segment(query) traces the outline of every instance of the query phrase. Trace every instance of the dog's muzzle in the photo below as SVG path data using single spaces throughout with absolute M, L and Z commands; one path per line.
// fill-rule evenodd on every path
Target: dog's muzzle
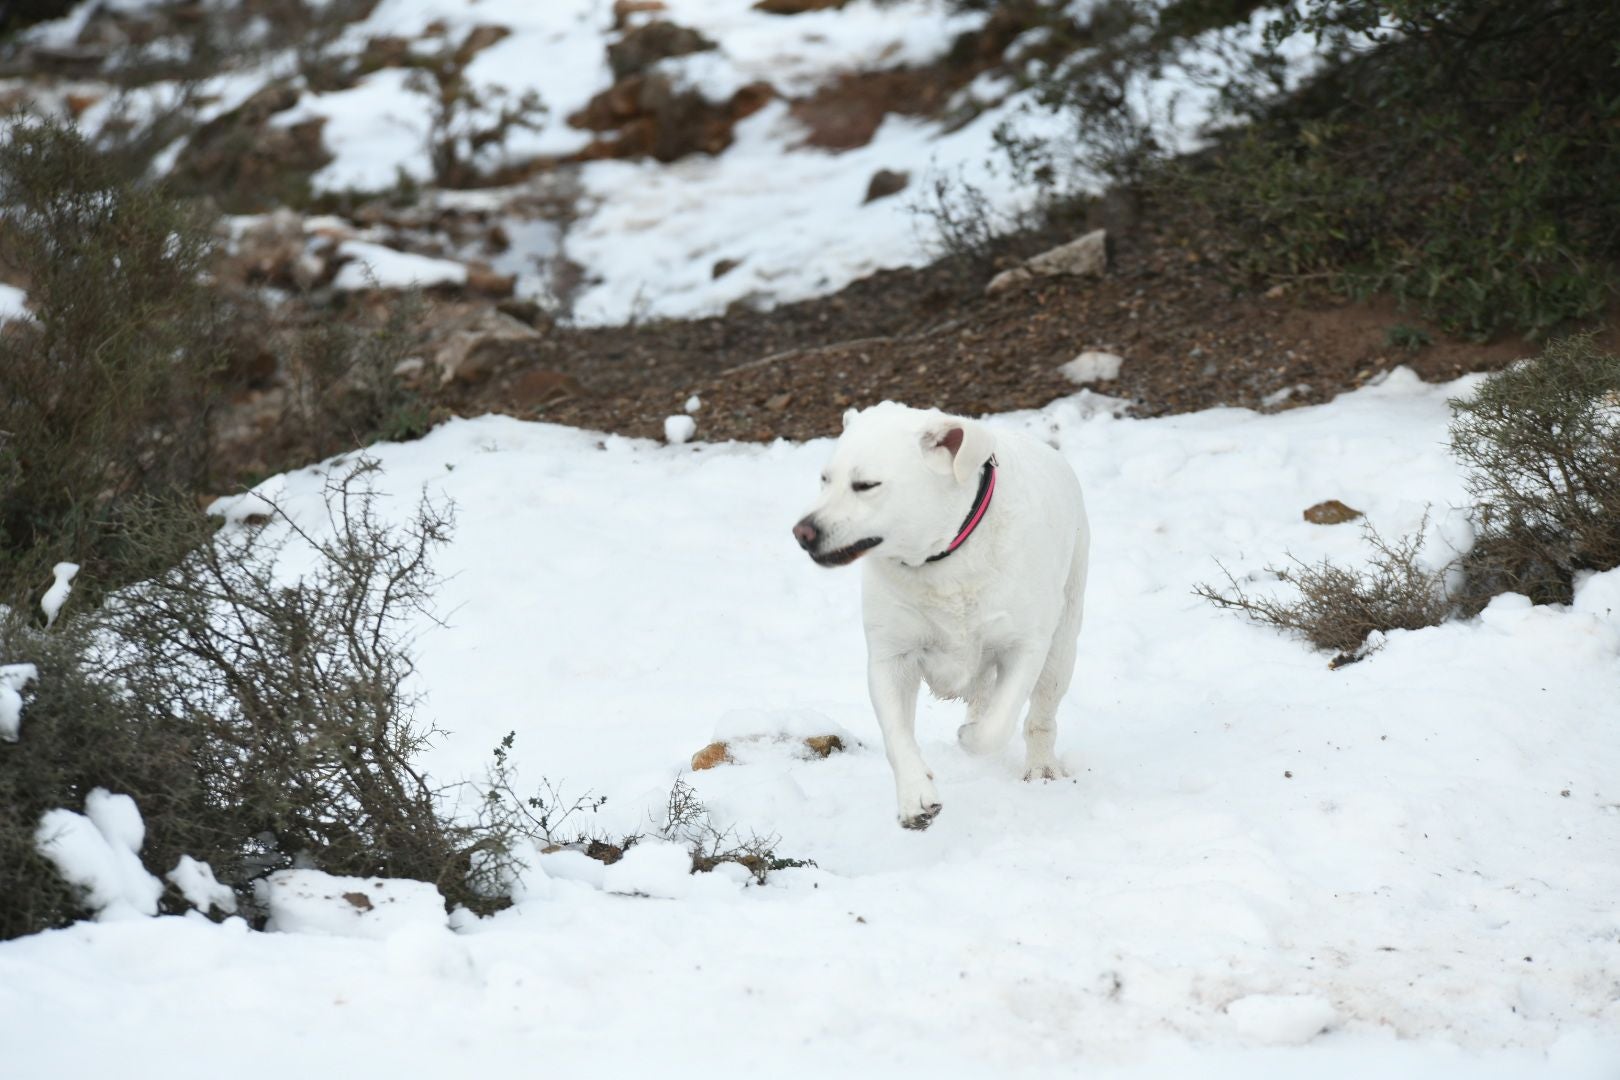
M 807 552 L 817 564 L 827 567 L 836 567 L 846 565 L 881 543 L 881 538 L 869 537 L 830 552 L 819 551 L 824 535 L 811 517 L 806 517 L 794 526 L 793 534 L 802 549 Z

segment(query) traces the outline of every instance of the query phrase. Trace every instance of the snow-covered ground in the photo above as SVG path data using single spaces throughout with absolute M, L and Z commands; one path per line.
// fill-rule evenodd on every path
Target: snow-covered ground
M 634 318 L 710 316 L 739 301 L 764 306 L 829 294 L 878 269 L 924 265 L 939 254 L 931 223 L 917 211 L 937 176 L 976 189 L 995 218 L 1010 223 L 1040 199 L 1038 185 L 1013 173 L 995 143 L 998 128 L 1057 146 L 1073 135 L 1072 126 L 1035 105 L 1035 93 L 1007 74 L 986 73 L 958 91 L 936 120 L 889 114 L 868 144 L 840 152 L 805 145 L 809 134 L 788 105 L 850 74 L 925 65 L 946 56 L 957 36 L 984 23 L 985 13 L 960 12 L 943 0 L 854 0 L 838 8 L 785 17 L 756 10 L 752 0 L 667 0 L 662 11 L 631 17 L 632 28 L 657 17 L 703 34 L 716 48 L 660 61 L 651 69 L 719 104 L 749 83 L 768 82 L 777 99 L 736 125 L 734 142 L 719 155 L 693 154 L 668 164 L 652 160 L 603 160 L 570 165 L 514 188 L 479 193 L 472 201 L 498 215 L 512 245 L 500 258 L 503 272 L 515 272 L 519 294 L 560 306 L 581 324 L 614 325 Z M 534 129 L 519 127 L 476 153 L 477 164 L 490 168 L 579 152 L 596 136 L 567 122 L 614 82 L 606 49 L 621 38 L 610 0 L 384 0 L 325 49 L 331 63 L 361 55 L 373 39 L 399 38 L 422 57 L 452 52 L 478 30 L 499 27 L 509 33 L 474 55 L 463 73 L 483 119 L 532 92 L 546 106 Z M 298 104 L 271 119 L 282 126 L 324 118 L 323 140 L 334 159 L 312 177 L 316 192 L 383 192 L 403 180 L 431 182 L 432 97 L 401 67 L 384 67 L 342 90 L 304 90 Z M 1261 9 L 1247 23 L 1201 35 L 1129 81 L 1130 112 L 1168 149 L 1190 150 L 1219 118 L 1219 89 L 1234 77 L 1237 44 L 1252 52 L 1273 12 Z M 194 93 L 202 121 L 223 115 L 274 79 L 304 85 L 290 48 L 208 80 Z M 178 83 L 158 83 L 129 95 L 106 95 L 80 117 L 85 128 L 160 116 L 181 94 Z M 549 191 L 563 175 L 579 200 L 568 223 L 535 219 L 530 199 L 537 187 Z M 71 42 L 97 0 L 87 0 L 68 17 L 28 31 L 35 40 Z M 1318 63 L 1315 44 L 1302 34 L 1285 47 L 1287 79 L 1296 83 Z M 879 169 L 909 173 L 910 185 L 897 195 L 865 203 L 866 187 Z M 581 268 L 582 286 L 565 300 L 550 293 L 553 262 L 560 255 Z M 1078 164 L 1065 172 L 1070 186 L 1099 189 L 1105 181 Z M 159 157 L 159 172 L 179 159 L 178 141 Z M 1009 49 L 1014 71 L 1034 37 Z M 449 204 L 467 203 L 466 193 L 437 193 Z M 1091 0 L 1075 0 L 1070 10 L 1082 18 Z M 1027 60 L 1022 75 L 1039 74 Z
M 1335 671 L 1303 644 L 1210 607 L 1190 594 L 1223 563 L 1241 576 L 1281 557 L 1358 556 L 1356 527 L 1306 525 L 1300 510 L 1327 497 L 1345 500 L 1393 535 L 1434 510 L 1438 536 L 1463 492 L 1444 447 L 1447 394 L 1398 370 L 1380 386 L 1275 416 L 1228 409 L 1154 420 L 1121 419 L 1090 393 L 993 422 L 1049 434 L 1084 480 L 1096 539 L 1076 685 L 1061 709 L 1059 747 L 1073 782 L 1022 784 L 1016 748 L 993 760 L 970 759 L 953 745 L 958 707 L 925 703 L 918 726 L 945 808 L 925 834 L 895 827 L 889 773 L 865 697 L 857 573 L 819 570 L 795 550 L 788 530 L 810 500 L 827 445 L 664 445 L 496 418 L 450 422 L 417 443 L 379 448 L 389 506 L 404 515 L 423 490 L 456 500 L 458 535 L 441 560 L 448 625 L 419 640 L 427 715 L 448 732 L 428 761 L 438 779 L 477 774 L 508 730 L 523 778 L 606 795 L 605 828 L 643 827 L 691 756 L 718 734 L 843 731 L 858 745 L 823 762 L 765 743 L 690 779 L 721 823 L 781 834 L 780 852 L 817 862 L 756 888 L 720 874 L 686 878 L 656 846 L 611 873 L 547 855 L 510 911 L 447 928 L 431 904 L 402 905 L 380 937 L 250 932 L 241 922 L 172 917 L 86 924 L 0 945 L 0 1072 L 9 1077 L 377 1075 L 809 1075 L 1311 1077 L 1614 1077 L 1620 1070 L 1620 570 L 1586 579 L 1569 609 L 1501 597 L 1477 620 L 1393 635 L 1369 660 Z M 314 467 L 271 481 L 265 491 L 314 525 L 323 471 Z

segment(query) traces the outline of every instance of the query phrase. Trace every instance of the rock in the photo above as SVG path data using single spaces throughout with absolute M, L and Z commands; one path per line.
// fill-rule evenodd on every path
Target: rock
M 814 11 L 842 8 L 849 0 L 757 0 L 753 9 L 771 14 L 784 15 L 794 15 Z
M 64 95 L 64 102 L 71 116 L 76 120 L 91 106 L 102 100 L 102 95 L 95 93 L 77 93 L 69 92 Z
M 1059 371 L 1077 385 L 1111 381 L 1117 378 L 1124 359 L 1116 354 L 1102 351 L 1085 351 L 1072 360 L 1060 366 Z
M 1307 508 L 1302 515 L 1305 521 L 1320 525 L 1334 525 L 1361 518 L 1363 514 L 1338 500 L 1327 500 Z
M 694 754 L 691 760 L 691 767 L 693 771 L 702 771 L 710 769 L 722 764 L 734 763 L 727 743 L 723 741 L 716 741 L 706 746 Z
M 594 131 L 618 133 L 616 138 L 598 140 L 575 156 L 580 160 L 652 156 L 663 162 L 671 162 L 694 152 L 718 154 L 731 144 L 735 122 L 761 109 L 775 94 L 767 83 L 752 83 L 738 90 L 727 103 L 710 102 L 694 89 L 676 89 L 666 77 L 655 73 L 630 75 L 599 94 L 567 120 L 572 126 Z
M 660 19 L 628 31 L 607 49 L 609 62 L 616 79 L 639 73 L 661 60 L 716 48 L 716 44 L 699 32 Z
M 909 184 L 910 172 L 885 169 L 880 169 L 872 176 L 864 202 L 869 203 L 895 194 L 901 191 Z
M 986 286 L 985 295 L 993 296 L 1024 285 L 1036 277 L 1057 276 L 1084 276 L 1101 277 L 1107 270 L 1107 230 L 1097 229 L 1067 243 L 1030 258 L 1019 266 L 999 273 Z
M 803 740 L 805 747 L 811 756 L 824 759 L 836 752 L 843 752 L 846 748 L 841 738 L 836 735 L 809 736 Z
M 454 322 L 440 336 L 433 360 L 439 369 L 441 385 L 454 382 L 464 385 L 474 385 L 484 381 L 509 362 L 526 354 L 540 336 L 534 328 L 493 309 L 480 309 Z
M 487 267 L 471 264 L 467 268 L 466 288 L 470 292 L 498 298 L 510 297 L 515 287 L 515 276 L 499 274 Z
M 712 278 L 716 280 L 724 276 L 741 264 L 741 260 L 735 259 L 725 258 L 716 261 L 713 266 L 711 272 Z
M 1022 286 L 1032 280 L 1034 276 L 1027 268 L 1020 266 L 999 273 L 993 277 L 986 287 L 985 292 L 986 296 L 994 296 Z
M 1102 276 L 1107 270 L 1107 230 L 1097 229 L 1075 240 L 1029 259 L 1024 265 L 1031 273 L 1041 276 Z
M 464 67 L 468 63 L 479 53 L 509 36 L 511 31 L 505 27 L 487 24 L 480 24 L 471 30 L 456 51 L 454 58 L 457 64 Z
M 526 324 L 532 327 L 538 327 L 549 322 L 542 307 L 534 300 L 509 298 L 500 301 L 496 306 L 497 311 Z
M 769 411 L 778 412 L 785 411 L 792 403 L 794 395 L 788 392 L 783 392 L 772 396 L 766 400 L 764 407 Z
M 509 404 L 519 408 L 532 409 L 578 396 L 583 393 L 583 388 L 576 378 L 565 373 L 546 369 L 533 369 L 521 373 L 513 379 L 505 395 Z
M 406 66 L 412 58 L 411 42 L 404 37 L 389 35 L 377 35 L 369 38 L 359 56 L 359 70 L 364 73 L 370 73 L 381 69 Z
M 613 7 L 614 28 L 623 30 L 633 16 L 660 12 L 666 10 L 666 5 L 660 0 L 615 0 Z

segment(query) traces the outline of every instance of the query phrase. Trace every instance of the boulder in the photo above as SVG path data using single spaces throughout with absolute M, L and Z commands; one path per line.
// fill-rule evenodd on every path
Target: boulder
M 715 49 L 716 44 L 699 32 L 664 20 L 658 20 L 625 32 L 620 40 L 607 47 L 609 63 L 616 80 L 641 73 L 660 60 Z
M 907 187 L 910 179 L 910 172 L 885 169 L 879 169 L 871 178 L 864 201 L 868 203 L 894 195 Z

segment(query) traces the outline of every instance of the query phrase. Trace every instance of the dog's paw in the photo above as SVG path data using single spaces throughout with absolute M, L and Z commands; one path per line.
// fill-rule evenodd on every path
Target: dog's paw
M 1006 743 L 1006 733 L 995 731 L 982 722 L 969 722 L 961 725 L 957 733 L 959 745 L 970 754 L 981 756 L 992 753 L 1000 749 Z
M 1025 773 L 1023 778 L 1026 782 L 1038 780 L 1043 781 L 1053 781 L 1067 778 L 1069 774 L 1063 766 L 1055 761 L 1041 763 L 1031 763 Z
M 921 831 L 927 829 L 942 810 L 942 803 L 934 802 L 921 807 L 920 812 L 908 816 L 903 813 L 898 820 L 902 828 L 915 831 Z

